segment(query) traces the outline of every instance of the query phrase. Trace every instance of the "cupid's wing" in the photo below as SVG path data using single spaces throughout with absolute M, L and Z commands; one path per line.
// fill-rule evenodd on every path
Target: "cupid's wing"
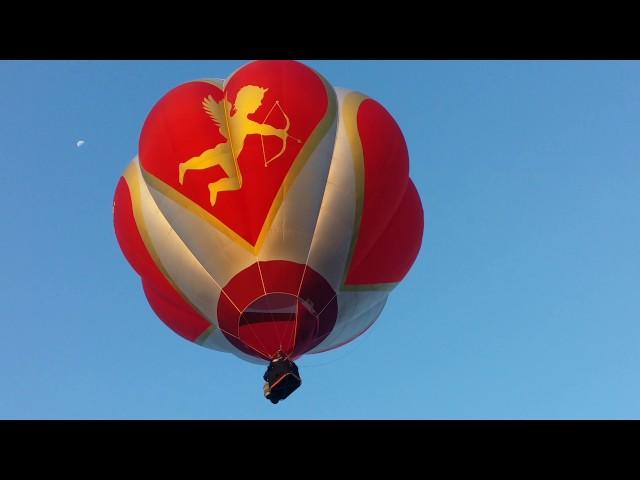
M 202 104 L 204 109 L 219 129 L 221 134 L 226 138 L 228 138 L 226 124 L 225 105 L 229 105 L 225 98 L 220 102 L 216 102 L 210 95 L 203 99 Z

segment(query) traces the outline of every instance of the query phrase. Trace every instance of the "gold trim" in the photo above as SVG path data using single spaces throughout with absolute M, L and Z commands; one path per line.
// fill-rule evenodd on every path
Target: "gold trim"
M 341 112 L 349 140 L 352 150 L 354 164 L 356 199 L 356 214 L 354 220 L 354 225 L 349 253 L 344 273 L 341 287 L 341 291 L 361 292 L 364 291 L 384 291 L 389 292 L 397 286 L 400 282 L 394 282 L 371 284 L 364 285 L 360 284 L 354 284 L 348 285 L 345 283 L 355 249 L 361 224 L 364 200 L 364 188 L 365 184 L 364 175 L 364 154 L 357 126 L 357 116 L 358 110 L 361 104 L 370 97 L 357 92 L 351 92 L 345 96 Z
M 337 98 L 334 90 L 322 76 L 316 73 L 323 82 L 327 96 L 327 112 L 324 117 L 307 140 L 298 155 L 279 189 L 271 206 L 257 241 L 254 251 L 257 256 L 266 239 L 266 232 L 268 232 L 284 200 L 286 191 L 290 189 L 297 177 L 304 167 L 312 153 L 314 152 L 336 119 L 337 103 Z
M 337 98 L 334 91 L 325 79 L 318 74 L 324 85 L 327 96 L 327 112 L 305 143 L 302 149 L 294 160 L 281 185 L 275 196 L 257 239 L 255 246 L 252 245 L 212 214 L 190 199 L 147 171 L 140 164 L 140 169 L 143 178 L 146 183 L 215 227 L 226 235 L 234 242 L 255 256 L 258 256 L 273 222 L 284 200 L 285 192 L 290 189 L 299 174 L 306 165 L 308 160 L 329 130 L 336 118 L 337 104 Z
M 203 333 L 194 340 L 194 344 L 195 343 L 201 346 L 205 346 L 204 344 L 206 341 L 211 335 L 215 330 L 215 327 L 212 323 L 211 326 L 206 329 Z
M 205 221 L 209 223 L 228 236 L 233 241 L 245 249 L 250 253 L 254 253 L 251 245 L 245 240 L 222 222 L 199 205 L 161 180 L 145 170 L 141 166 L 140 169 L 144 180 L 147 184 Z
M 350 288 L 345 284 L 357 241 L 361 223 L 364 197 L 364 154 L 357 127 L 357 116 L 358 110 L 363 101 L 370 98 L 358 92 L 351 92 L 345 96 L 342 107 L 341 118 L 344 122 L 345 127 L 351 148 L 352 152 L 354 165 L 356 202 L 356 213 L 354 219 L 351 242 L 342 281 L 342 289 L 346 289 Z
M 134 219 L 138 231 L 147 250 L 155 264 L 165 278 L 184 301 L 188 304 L 207 322 L 211 325 L 204 333 L 216 327 L 201 310 L 187 298 L 171 277 L 160 260 L 159 256 L 153 247 L 153 243 L 144 223 L 144 216 L 142 212 L 141 202 L 140 181 L 142 180 L 139 176 L 142 171 L 137 159 L 130 163 L 123 175 L 130 191 L 131 203 Z M 211 330 L 208 335 L 212 334 Z

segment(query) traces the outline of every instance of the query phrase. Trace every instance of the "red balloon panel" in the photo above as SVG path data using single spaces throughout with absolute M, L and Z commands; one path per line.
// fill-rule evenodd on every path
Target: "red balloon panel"
M 114 200 L 114 225 L 117 239 L 126 258 L 143 280 L 144 291 L 150 304 L 157 315 L 174 331 L 190 341 L 195 341 L 211 324 L 197 312 L 179 295 L 160 270 L 149 253 L 140 235 L 133 212 L 130 192 L 125 179 L 121 177 L 116 189 Z
M 376 101 L 367 98 L 360 106 L 357 117 L 357 124 L 364 156 L 364 195 L 361 220 L 357 240 L 346 280 L 346 285 L 361 285 L 399 282 L 407 273 L 417 254 L 413 249 L 402 248 L 405 245 L 419 244 L 422 237 L 423 221 L 423 214 L 419 198 L 412 194 L 406 195 L 410 184 L 408 152 L 401 130 L 391 115 Z
M 279 190 L 307 140 L 328 112 L 328 96 L 324 82 L 314 71 L 300 63 L 288 61 L 257 61 L 241 68 L 229 79 L 224 92 L 214 85 L 203 81 L 187 83 L 172 90 L 159 101 L 148 116 L 141 133 L 139 149 L 142 168 L 193 201 L 251 244 L 255 245 Z M 188 170 L 180 184 L 179 172 L 180 164 L 221 146 L 233 152 L 236 162 L 232 173 L 226 171 L 218 164 L 199 170 Z M 230 139 L 225 138 L 217 124 L 203 106 L 203 100 L 210 95 L 215 102 L 220 102 L 226 96 L 229 102 L 226 117 Z M 221 190 L 212 207 L 209 185 L 230 175 L 237 179 L 236 190 Z M 290 123 L 286 145 L 278 135 L 270 134 L 260 135 L 257 130 L 263 125 L 282 130 L 287 126 L 287 117 Z

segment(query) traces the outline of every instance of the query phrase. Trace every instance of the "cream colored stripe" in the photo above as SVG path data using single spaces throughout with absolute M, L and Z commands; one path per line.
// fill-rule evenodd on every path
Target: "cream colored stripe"
M 217 307 L 220 295 L 225 295 L 238 312 L 241 311 L 233 301 L 224 291 L 219 283 L 214 279 L 182 240 L 165 217 L 161 214 L 157 204 L 153 201 L 152 188 L 143 188 L 147 186 L 142 183 L 143 198 L 142 205 L 143 217 L 155 250 L 166 271 L 180 291 L 199 309 L 216 328 L 220 328 L 217 319 Z M 237 354 L 241 353 L 229 342 L 225 336 L 219 335 L 209 335 L 200 340 L 200 345 Z M 225 333 L 237 338 L 237 332 L 224 331 Z M 161 192 L 154 192 L 155 197 L 161 196 Z M 145 215 L 146 206 L 152 210 Z M 256 350 L 257 353 L 265 353 Z
M 355 187 L 352 149 L 347 138 L 345 127 L 343 108 L 344 97 L 351 92 L 340 89 L 336 89 L 340 113 L 334 146 L 331 158 L 331 162 L 316 226 L 307 261 L 307 265 L 322 275 L 336 291 L 340 290 L 345 269 L 350 246 L 353 236 L 354 219 L 356 215 L 355 204 Z
M 283 182 L 270 209 L 254 250 L 258 255 L 266 239 L 267 234 L 270 230 L 273 222 L 281 206 L 287 192 L 291 190 L 292 186 L 296 179 L 307 163 L 312 154 L 318 149 L 322 141 L 331 131 L 335 124 L 337 108 L 337 102 L 336 97 L 332 88 L 324 78 L 320 76 L 325 88 L 325 92 L 327 97 L 327 111 L 325 115 L 304 144 Z
M 368 97 L 343 89 L 336 89 L 341 114 L 339 118 L 336 139 L 331 166 L 317 224 L 309 254 L 308 265 L 323 276 L 337 292 L 374 292 L 373 298 L 378 298 L 378 292 L 388 293 L 396 284 L 383 284 L 344 286 L 343 284 L 353 253 L 361 216 L 363 200 L 363 156 L 357 133 L 356 116 L 360 103 Z M 341 310 L 334 329 L 342 330 L 351 320 L 350 313 Z M 360 311 L 355 311 L 352 315 L 358 315 Z
M 123 175 L 129 188 L 130 192 L 133 213 L 135 222 L 144 244 L 155 264 L 177 293 L 193 308 L 202 316 L 208 320 L 207 316 L 201 311 L 190 301 L 178 287 L 164 267 L 155 249 L 144 220 L 144 216 L 142 212 L 142 204 L 141 180 L 139 174 L 137 156 L 128 166 Z
M 349 342 L 357 337 L 374 323 L 382 312 L 388 298 L 386 294 L 371 298 L 371 293 L 367 293 L 367 301 L 364 301 L 360 298 L 341 292 L 338 297 L 338 309 L 347 312 L 348 320 L 337 323 L 335 327 L 327 338 L 320 344 L 308 353 L 318 353 L 336 348 L 341 345 Z
M 220 287 L 224 287 L 237 273 L 256 262 L 256 256 L 241 247 L 237 243 L 230 240 L 228 236 L 224 234 L 190 210 L 151 186 L 149 189 L 156 203 L 170 224 L 190 251 Z
M 225 349 L 220 349 L 220 344 L 228 340 L 218 333 L 218 337 L 222 337 L 224 338 L 216 338 L 216 335 L 211 334 L 217 331 L 214 326 L 210 327 L 194 342 L 203 347 L 219 351 L 225 353 L 229 353 L 242 360 L 251 363 L 259 365 L 263 365 L 269 363 L 264 360 L 250 356 L 237 349 L 232 345 Z
M 351 92 L 345 97 L 341 113 L 341 119 L 344 123 L 345 129 L 351 146 L 353 162 L 353 166 L 355 174 L 355 192 L 356 212 L 353 225 L 351 242 L 343 276 L 343 284 L 345 283 L 355 248 L 356 243 L 358 238 L 362 215 L 364 196 L 364 154 L 357 126 L 357 116 L 358 110 L 362 102 L 368 98 L 368 97 L 358 92 Z
M 331 163 L 332 152 L 335 140 L 336 124 L 334 125 L 314 152 L 294 183 L 287 192 L 269 231 L 265 235 L 264 242 L 258 258 L 262 261 L 285 259 L 298 263 L 306 263 L 314 237 Z
M 215 309 L 220 290 L 216 284 L 208 282 L 204 270 L 175 233 L 155 204 L 147 187 L 143 182 L 137 157 L 131 162 L 124 175 L 131 192 L 133 212 L 136 224 L 147 249 L 159 269 L 178 294 L 197 312 L 217 329 L 217 317 Z M 229 352 L 235 349 L 224 336 L 209 330 L 207 347 Z M 186 277 L 190 280 L 185 282 Z

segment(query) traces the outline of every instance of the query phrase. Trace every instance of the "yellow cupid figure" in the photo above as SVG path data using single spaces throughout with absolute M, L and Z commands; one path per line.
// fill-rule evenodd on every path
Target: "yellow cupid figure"
M 265 156 L 265 166 L 282 155 L 286 149 L 287 138 L 291 138 L 299 143 L 302 141 L 288 135 L 290 124 L 289 118 L 277 101 L 276 101 L 264 120 L 265 122 L 275 106 L 279 107 L 286 121 L 286 128 L 278 129 L 265 123 L 261 123 L 248 119 L 249 115 L 255 113 L 262 104 L 264 96 L 268 89 L 253 85 L 248 85 L 241 88 L 237 94 L 235 105 L 231 104 L 225 96 L 220 102 L 216 102 L 210 95 L 203 99 L 202 104 L 205 111 L 212 119 L 226 141 L 211 149 L 206 150 L 200 155 L 179 164 L 179 183 L 183 185 L 186 172 L 193 170 L 204 170 L 217 165 L 221 166 L 227 176 L 209 184 L 210 204 L 214 206 L 219 192 L 238 190 L 242 188 L 242 175 L 236 159 L 240 156 L 247 136 L 253 134 L 261 135 L 261 141 L 264 136 L 276 136 L 282 139 L 282 148 L 280 152 L 267 161 Z

